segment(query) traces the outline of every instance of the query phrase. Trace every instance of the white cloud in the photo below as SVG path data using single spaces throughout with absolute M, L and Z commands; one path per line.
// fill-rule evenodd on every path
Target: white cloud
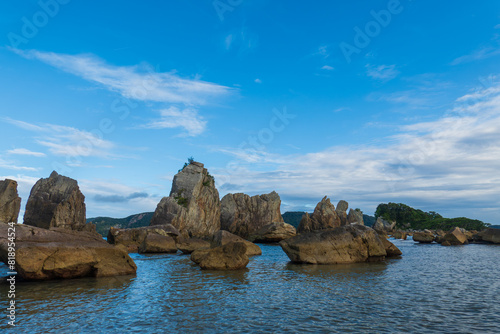
M 21 171 L 36 171 L 40 170 L 38 168 L 22 166 L 17 166 L 14 162 L 10 161 L 7 161 L 1 158 L 0 159 L 0 168 L 5 169 Z
M 253 152 L 225 149 L 226 153 L 235 157 L 235 161 L 227 167 L 213 172 L 219 185 L 227 184 L 236 185 L 246 192 L 254 194 L 277 190 L 282 197 L 285 209 L 298 209 L 313 205 L 325 195 L 331 196 L 333 200 L 347 199 L 353 207 L 361 207 L 371 214 L 379 203 L 393 201 L 402 202 L 430 211 L 436 211 L 448 216 L 464 216 L 483 219 L 491 223 L 500 215 L 500 178 L 498 172 L 500 168 L 500 93 L 485 89 L 476 93 L 475 102 L 463 106 L 459 98 L 456 102 L 464 109 L 463 113 L 443 117 L 433 122 L 417 123 L 402 127 L 399 134 L 391 137 L 386 146 L 335 146 L 320 152 L 285 156 L 261 152 Z
M 228 34 L 230 35 L 226 36 L 225 41 L 225 46 L 226 50 L 229 50 L 231 47 L 233 40 L 233 36 L 232 34 Z
M 262 82 L 262 80 L 258 78 L 253 81 L 256 83 L 261 84 Z
M 63 126 L 51 124 L 36 125 L 21 121 L 8 118 L 3 118 L 4 121 L 19 127 L 36 133 L 35 142 L 43 146 L 47 147 L 52 154 L 60 156 L 87 157 L 91 156 L 105 158 L 112 158 L 117 156 L 111 152 L 115 146 L 112 142 L 105 140 L 90 132 L 77 129 L 73 127 Z
M 469 54 L 459 57 L 455 59 L 451 62 L 451 65 L 457 65 L 461 64 L 489 58 L 495 56 L 500 55 L 500 48 L 490 47 L 486 47 L 479 49 Z
M 330 71 L 333 70 L 335 69 L 333 67 L 328 65 L 323 65 L 321 69 Z
M 368 64 L 365 66 L 367 69 L 367 75 L 372 78 L 375 79 L 383 81 L 387 81 L 391 80 L 395 78 L 399 75 L 400 71 L 396 70 L 396 65 L 383 65 L 375 66 Z
M 150 123 L 140 126 L 140 128 L 153 129 L 160 129 L 182 127 L 187 131 L 187 135 L 194 136 L 201 134 L 205 130 L 207 122 L 200 116 L 198 114 L 197 110 L 192 108 L 186 108 L 182 110 L 174 106 L 160 111 L 161 119 L 152 121 Z
M 46 155 L 46 154 L 39 152 L 30 151 L 30 150 L 23 148 L 17 148 L 19 149 L 15 149 L 9 150 L 6 152 L 9 154 L 18 155 L 22 155 L 38 157 L 45 157 Z

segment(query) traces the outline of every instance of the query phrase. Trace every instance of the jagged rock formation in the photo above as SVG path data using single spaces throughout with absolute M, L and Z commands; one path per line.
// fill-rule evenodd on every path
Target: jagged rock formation
M 332 228 L 341 226 L 341 221 L 336 211 L 334 206 L 326 195 L 317 205 L 312 215 L 311 216 L 307 213 L 303 216 L 299 225 L 297 229 L 297 233 L 301 233 Z
M 171 192 L 169 197 L 164 197 L 158 205 L 151 221 L 151 226 L 171 224 L 177 228 L 185 236 L 200 238 L 208 237 L 212 235 L 220 229 L 220 205 L 219 194 L 217 190 L 213 179 L 205 168 L 203 164 L 198 162 L 192 162 L 174 176 Z
M 79 188 L 76 180 L 60 175 L 57 172 L 53 171 L 49 178 L 40 180 L 36 182 L 31 191 L 26 207 L 24 218 L 24 224 L 47 229 L 54 227 L 59 227 L 69 229 L 78 230 L 96 228 L 93 224 L 86 224 L 85 216 L 86 212 L 85 203 L 85 198 Z
M 221 202 L 221 229 L 228 231 L 243 238 L 247 238 L 265 225 L 275 222 L 284 222 L 280 210 L 281 201 L 279 195 L 274 191 L 268 194 L 251 196 L 242 193 L 232 194 L 228 194 L 224 196 Z
M 231 242 L 224 245 L 206 250 L 206 249 L 194 251 L 191 255 L 191 260 L 199 265 L 202 270 L 236 270 L 245 268 L 249 262 L 249 259 L 247 255 L 247 247 L 245 243 L 241 242 Z
M 386 257 L 394 257 L 402 255 L 402 253 L 400 249 L 398 248 L 392 243 L 385 238 L 379 236 L 385 248 L 387 254 Z
M 51 230 L 19 224 L 16 227 L 16 260 L 15 269 L 22 278 L 32 280 L 41 280 L 67 278 L 112 276 L 136 274 L 136 265 L 125 251 L 105 242 L 99 234 L 91 232 L 74 231 L 64 228 L 53 228 Z M 8 241 L 7 236 L 8 224 L 0 222 L 0 259 L 7 264 L 8 258 Z
M 460 228 L 456 227 L 452 229 L 440 240 L 442 244 L 446 242 L 446 245 L 450 245 L 451 246 L 468 244 L 468 239 L 466 235 L 462 232 Z
M 292 225 L 282 222 L 275 222 L 264 226 L 257 231 L 252 235 L 248 238 L 251 242 L 264 243 L 276 243 L 281 241 L 296 236 L 296 229 Z
M 18 195 L 17 188 L 17 181 L 6 179 L 0 182 L 0 222 L 13 222 L 17 223 L 21 203 L 21 199 Z
M 348 202 L 344 201 L 345 200 L 340 200 L 337 205 L 336 212 L 340 220 L 341 224 L 341 226 L 347 225 L 348 224 L 347 213 L 348 206 Z
M 138 252 L 140 247 L 144 244 L 145 239 L 150 235 L 156 235 L 173 238 L 177 237 L 181 233 L 173 226 L 169 224 L 167 225 L 151 226 L 127 229 L 120 229 L 111 227 L 108 233 L 107 240 L 109 244 L 121 245 L 125 247 L 129 253 Z M 145 253 L 147 248 L 147 247 L 146 246 L 142 248 Z M 174 247 L 176 251 L 175 242 L 175 240 L 174 243 Z
M 363 215 L 362 211 L 350 209 L 347 218 L 347 223 L 350 224 L 355 224 L 364 225 Z
M 280 245 L 292 262 L 298 263 L 319 264 L 327 264 L 348 263 L 383 260 L 387 256 L 386 247 L 374 229 L 361 225 L 348 225 L 335 228 L 304 233 L 297 236 L 280 242 Z
M 395 221 L 391 222 L 389 222 L 380 217 L 379 217 L 375 223 L 372 228 L 379 232 L 385 233 L 389 233 L 393 231 L 394 227 L 396 226 L 396 222 Z

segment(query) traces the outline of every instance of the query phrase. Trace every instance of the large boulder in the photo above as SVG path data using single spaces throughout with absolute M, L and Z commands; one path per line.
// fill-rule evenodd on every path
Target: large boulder
M 390 257 L 396 257 L 402 255 L 402 253 L 400 249 L 398 248 L 392 243 L 385 238 L 380 238 L 385 248 L 387 255 L 385 256 Z
M 218 230 L 213 236 L 211 242 L 211 247 L 218 247 L 233 242 L 239 242 L 244 243 L 247 247 L 246 252 L 247 256 L 261 255 L 262 251 L 259 246 L 236 235 L 224 230 Z
M 181 251 L 182 253 L 186 254 L 190 254 L 195 251 L 201 249 L 209 249 L 211 246 L 210 242 L 201 239 L 195 238 L 189 238 L 187 239 L 183 238 L 179 238 L 176 243 L 177 249 Z
M 376 220 L 376 221 L 372 227 L 374 229 L 378 232 L 385 233 L 391 233 L 396 225 L 396 223 L 395 221 L 391 222 L 389 222 L 384 219 L 380 217 Z
M 420 243 L 431 243 L 436 240 L 436 236 L 430 231 L 426 230 L 422 232 L 414 232 L 413 235 L 413 240 Z
M 337 205 L 336 212 L 341 222 L 341 226 L 347 225 L 348 223 L 347 208 L 348 210 L 348 202 L 344 200 L 340 200 Z
M 394 239 L 399 239 L 406 240 L 408 235 L 407 232 L 402 231 L 398 230 L 394 232 L 393 233 L 392 235 Z
M 280 245 L 292 262 L 298 263 L 319 264 L 327 264 L 348 263 L 383 260 L 387 254 L 385 247 L 381 239 L 373 229 L 362 225 L 348 225 L 332 229 L 321 230 L 301 234 L 295 237 L 280 242 Z
M 191 256 L 192 260 L 199 265 L 202 270 L 236 270 L 245 268 L 249 262 L 249 259 L 247 255 L 247 247 L 245 243 L 241 242 L 231 242 L 221 246 L 207 250 L 194 251 Z
M 171 236 L 167 236 L 163 235 L 150 233 L 149 235 L 148 233 L 139 247 L 138 250 L 139 253 L 177 253 L 177 248 L 175 240 Z
M 477 234 L 479 240 L 490 243 L 500 244 L 500 229 L 490 228 L 487 229 L 482 231 Z
M 326 195 L 316 206 L 314 211 L 312 215 L 307 214 L 309 213 L 304 214 L 299 225 L 297 229 L 297 233 L 303 233 L 313 231 L 333 228 L 341 226 L 341 221 L 336 211 L 334 206 Z
M 0 182 L 0 222 L 13 222 L 17 223 L 21 203 L 21 199 L 18 195 L 17 188 L 17 181 L 6 179 Z
M 47 229 L 55 227 L 77 230 L 81 230 L 87 228 L 96 227 L 92 224 L 86 224 L 86 216 L 85 197 L 81 192 L 76 180 L 60 175 L 53 170 L 49 178 L 38 180 L 32 189 L 26 207 L 24 218 L 24 224 Z
M 223 197 L 221 201 L 221 229 L 226 230 L 245 239 L 256 232 L 264 226 L 274 222 L 284 222 L 280 210 L 281 201 L 279 195 L 274 191 L 268 194 L 251 196 L 242 193 L 232 194 L 228 194 Z
M 257 231 L 252 235 L 248 238 L 251 242 L 264 243 L 276 243 L 294 236 L 296 235 L 296 229 L 292 225 L 282 222 L 274 222 L 264 226 Z
M 125 247 L 129 253 L 138 252 L 140 247 L 144 242 L 147 236 L 152 235 L 156 235 L 174 238 L 179 236 L 179 232 L 173 225 L 168 224 L 166 225 L 152 226 L 140 227 L 138 228 L 122 229 L 111 227 L 108 233 L 107 238 L 108 243 L 117 245 L 121 245 Z M 143 248 L 143 252 L 147 252 L 147 247 Z M 174 248 L 177 249 L 174 241 Z
M 169 197 L 165 197 L 161 200 L 156 209 L 150 224 L 150 226 L 171 224 L 177 228 L 184 236 L 200 238 L 208 237 L 220 229 L 220 203 L 219 194 L 215 186 L 214 180 L 202 163 L 193 161 L 176 174 L 173 179 L 172 188 Z
M 15 226 L 16 236 L 16 259 L 15 270 L 22 278 L 30 280 L 41 280 L 67 278 L 112 276 L 136 274 L 136 265 L 126 252 L 104 241 L 100 235 L 90 232 L 73 231 L 65 228 L 54 228 L 50 230 L 19 224 Z M 7 264 L 9 251 L 7 235 L 9 225 L 5 223 L 0 223 L 0 259 Z
M 460 228 L 456 227 L 452 229 L 442 238 L 441 242 L 447 242 L 447 244 L 452 245 L 463 245 L 468 243 L 468 239 L 466 235 L 462 232 Z
M 352 210 L 354 209 L 350 209 L 347 218 L 347 223 L 350 224 L 355 224 L 364 225 L 363 214 L 364 213 L 360 210 L 358 209 Z

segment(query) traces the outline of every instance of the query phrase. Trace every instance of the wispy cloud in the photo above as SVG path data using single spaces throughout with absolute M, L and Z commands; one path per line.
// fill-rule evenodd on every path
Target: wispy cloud
M 470 54 L 464 55 L 455 59 L 451 62 L 451 65 L 457 65 L 470 62 L 486 59 L 495 56 L 500 55 L 500 48 L 496 47 L 486 47 L 476 50 Z
M 71 127 L 51 124 L 43 124 L 39 125 L 8 118 L 3 118 L 2 120 L 23 129 L 36 133 L 35 142 L 48 148 L 49 152 L 55 155 L 62 156 L 71 156 L 88 157 L 92 156 L 104 158 L 112 158 L 117 156 L 111 152 L 115 146 L 112 142 L 103 139 L 90 132 Z
M 199 115 L 197 110 L 193 108 L 180 109 L 174 106 L 160 111 L 160 119 L 152 121 L 147 124 L 139 126 L 139 128 L 154 129 L 160 129 L 182 127 L 187 131 L 186 136 L 195 136 L 201 134 L 205 130 L 207 122 Z
M 329 71 L 334 70 L 334 67 L 327 65 L 325 65 L 321 67 L 321 69 Z
M 44 153 L 31 151 L 27 149 L 23 148 L 19 148 L 17 149 L 8 150 L 7 152 L 8 154 L 17 155 L 21 155 L 37 157 L 44 157 L 47 155 Z
M 256 83 L 261 84 L 262 82 L 262 80 L 258 78 L 257 78 L 253 81 Z
M 389 81 L 395 78 L 399 75 L 400 71 L 396 70 L 396 65 L 380 65 L 376 66 L 369 64 L 365 66 L 367 70 L 366 73 L 371 78 L 383 81 Z
M 20 171 L 36 171 L 40 170 L 38 168 L 23 166 L 19 166 L 15 164 L 15 163 L 11 161 L 7 161 L 1 158 L 0 159 L 0 168 L 3 169 L 13 170 Z

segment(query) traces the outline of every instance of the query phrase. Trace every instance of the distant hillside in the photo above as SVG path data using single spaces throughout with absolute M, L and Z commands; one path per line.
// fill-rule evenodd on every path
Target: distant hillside
M 285 212 L 282 216 L 285 223 L 289 224 L 297 228 L 302 218 L 302 216 L 306 213 L 304 212 Z
M 489 226 L 492 228 L 500 229 L 500 225 L 493 225 Z
M 376 220 L 374 216 L 370 216 L 370 215 L 363 214 L 363 219 L 365 227 L 366 226 L 372 227 Z
M 133 228 L 138 227 L 149 226 L 151 220 L 153 216 L 154 212 L 147 212 L 129 216 L 125 218 L 118 218 L 102 217 L 88 218 L 87 223 L 91 222 L 96 224 L 96 229 L 98 233 L 105 237 L 107 236 L 110 227 L 125 228 Z

